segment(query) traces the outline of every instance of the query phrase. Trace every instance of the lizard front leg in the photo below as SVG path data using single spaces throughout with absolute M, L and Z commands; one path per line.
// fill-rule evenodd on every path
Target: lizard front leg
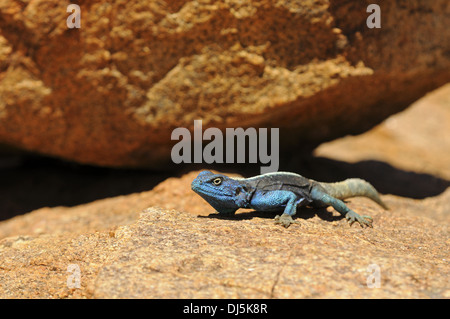
M 365 226 L 372 227 L 372 218 L 369 216 L 362 216 L 353 211 L 346 206 L 344 202 L 340 200 L 335 198 L 321 190 L 314 187 L 311 192 L 311 195 L 313 199 L 315 204 L 327 206 L 331 206 L 344 216 L 351 226 L 354 222 L 358 222 L 362 227 Z
M 281 216 L 277 215 L 275 218 L 275 222 L 287 228 L 292 223 L 294 223 L 292 217 L 296 212 L 298 202 L 297 197 L 293 192 L 284 190 L 275 190 L 273 191 L 256 191 L 251 200 L 250 206 L 254 209 L 260 211 L 272 211 L 281 210 L 284 206 L 284 211 Z

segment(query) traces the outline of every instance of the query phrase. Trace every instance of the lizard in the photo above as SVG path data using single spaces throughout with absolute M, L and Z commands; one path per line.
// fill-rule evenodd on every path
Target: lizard
M 206 170 L 200 172 L 191 184 L 191 189 L 205 200 L 220 214 L 228 214 L 232 215 L 240 208 L 249 208 L 259 211 L 284 211 L 275 217 L 275 222 L 287 228 L 295 221 L 291 218 L 296 214 L 297 207 L 307 206 L 318 207 L 324 207 L 331 206 L 346 218 L 350 226 L 357 221 L 361 227 L 372 227 L 373 219 L 369 216 L 361 216 L 346 206 L 343 200 L 351 197 L 362 196 L 369 198 L 385 209 L 388 209 L 373 186 L 365 180 L 357 178 L 350 178 L 340 182 L 332 183 L 319 182 L 291 172 L 280 172 L 268 173 L 248 178 L 231 178 L 222 174 L 215 174 Z

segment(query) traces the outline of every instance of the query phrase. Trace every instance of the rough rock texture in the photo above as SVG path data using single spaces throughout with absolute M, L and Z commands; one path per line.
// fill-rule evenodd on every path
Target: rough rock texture
M 362 132 L 393 113 L 398 112 L 426 93 L 450 80 L 448 28 L 450 24 L 450 3 L 446 0 L 424 1 L 382 1 L 381 5 L 382 29 L 366 28 L 366 6 L 374 1 L 143 1 L 81 1 L 81 28 L 69 30 L 66 25 L 68 1 L 50 0 L 22 1 L 0 0 L 0 142 L 20 148 L 84 163 L 113 166 L 159 166 L 168 163 L 171 148 L 170 133 L 177 126 L 192 128 L 194 119 L 204 119 L 204 126 L 227 127 L 251 126 L 282 127 L 282 144 L 308 147 L 350 133 Z
M 448 279 L 450 275 L 450 209 L 450 182 L 447 177 L 448 158 L 442 155 L 450 153 L 446 134 L 450 123 L 448 98 L 450 86 L 446 86 L 368 133 L 357 138 L 351 149 L 345 140 L 322 146 L 316 151 L 322 156 L 341 158 L 344 153 L 353 164 L 315 160 L 323 174 L 337 179 L 342 170 L 348 170 L 350 174 L 359 174 L 362 168 L 357 161 L 366 159 L 368 152 L 385 165 L 364 166 L 363 171 L 373 170 L 369 181 L 379 183 L 382 193 L 394 183 L 414 194 L 406 196 L 382 195 L 391 211 L 384 211 L 368 199 L 356 198 L 349 200 L 349 207 L 374 217 L 374 229 L 363 229 L 355 225 L 351 227 L 332 209 L 304 209 L 297 214 L 300 225 L 295 224 L 286 229 L 274 224 L 272 214 L 240 210 L 233 218 L 218 218 L 210 206 L 190 190 L 190 184 L 197 171 L 165 180 L 150 191 L 100 200 L 73 207 L 44 208 L 0 222 L 0 298 L 109 298 L 113 297 L 150 298 L 365 298 L 450 298 Z M 380 288 L 367 288 L 367 282 L 373 272 L 373 264 L 380 267 Z M 73 264 L 80 268 L 80 288 L 68 288 L 67 282 L 71 283 Z M 433 109 L 426 121 L 430 123 L 438 119 L 441 126 L 422 126 L 424 111 Z M 314 167 L 299 167 L 297 172 L 316 174 Z M 385 133 L 402 139 L 396 144 L 385 140 Z M 416 127 L 407 140 L 403 133 L 408 127 Z M 390 153 L 402 155 L 403 151 L 407 154 L 393 158 Z M 408 156 L 414 153 L 414 166 Z M 413 195 L 421 195 L 419 199 L 407 198 Z M 393 194 L 400 194 L 394 187 Z M 428 165 L 431 157 L 434 164 Z
M 444 220 L 435 220 L 432 213 L 423 214 L 431 208 L 431 201 L 420 203 L 391 196 L 383 197 L 393 210 L 386 213 L 365 199 L 352 200 L 350 206 L 357 211 L 363 211 L 375 217 L 374 229 L 351 228 L 330 209 L 318 211 L 304 210 L 301 224 L 285 229 L 273 223 L 273 215 L 241 212 L 234 218 L 222 218 L 206 217 L 213 210 L 188 190 L 189 183 L 197 173 L 193 172 L 180 179 L 169 180 L 153 191 L 126 197 L 127 207 L 136 211 L 128 214 L 128 223 L 117 218 L 111 206 L 121 207 L 119 199 L 109 199 L 62 211 L 56 208 L 53 216 L 49 210 L 35 212 L 2 223 L 1 230 L 15 226 L 16 235 L 0 240 L 0 297 L 5 298 L 66 298 L 113 298 L 268 298 L 347 297 L 351 298 L 392 297 L 435 298 L 450 297 L 448 288 L 449 264 L 449 248 L 448 211 Z M 379 265 L 381 272 L 381 288 L 367 288 L 366 283 L 371 272 L 366 269 L 373 264 Z M 67 271 L 70 264 L 76 264 L 81 272 L 80 288 L 67 288 L 67 279 L 73 274 Z M 165 206 L 176 206 L 177 210 L 150 208 L 138 214 L 139 209 L 162 197 L 173 201 Z M 444 207 L 450 198 L 450 192 L 446 192 L 433 206 Z M 94 220 L 103 220 L 103 224 L 90 223 Z

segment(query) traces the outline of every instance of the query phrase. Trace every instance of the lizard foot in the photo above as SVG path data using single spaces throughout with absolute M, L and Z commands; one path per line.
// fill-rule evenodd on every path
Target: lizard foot
M 345 216 L 345 217 L 348 222 L 350 226 L 355 222 L 358 222 L 362 228 L 363 227 L 365 226 L 368 227 L 373 227 L 372 225 L 373 219 L 369 216 L 361 216 L 355 212 L 350 210 Z
M 286 228 L 287 228 L 293 223 L 297 223 L 298 225 L 298 222 L 294 221 L 290 215 L 286 214 L 282 214 L 281 216 L 279 215 L 275 216 L 274 221 L 275 219 L 275 224 L 280 224 Z

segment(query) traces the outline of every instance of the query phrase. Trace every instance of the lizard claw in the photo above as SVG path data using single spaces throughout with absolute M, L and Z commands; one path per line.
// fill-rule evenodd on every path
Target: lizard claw
M 365 226 L 368 227 L 373 227 L 372 225 L 373 219 L 369 216 L 361 216 L 353 211 L 350 210 L 345 216 L 345 217 L 351 227 L 354 222 L 358 222 L 362 228 L 363 227 Z
M 295 221 L 294 221 L 290 215 L 286 214 L 282 214 L 281 216 L 279 215 L 275 216 L 274 221 L 275 219 L 275 224 L 280 224 L 286 228 L 287 228 L 293 223 L 299 223 Z

